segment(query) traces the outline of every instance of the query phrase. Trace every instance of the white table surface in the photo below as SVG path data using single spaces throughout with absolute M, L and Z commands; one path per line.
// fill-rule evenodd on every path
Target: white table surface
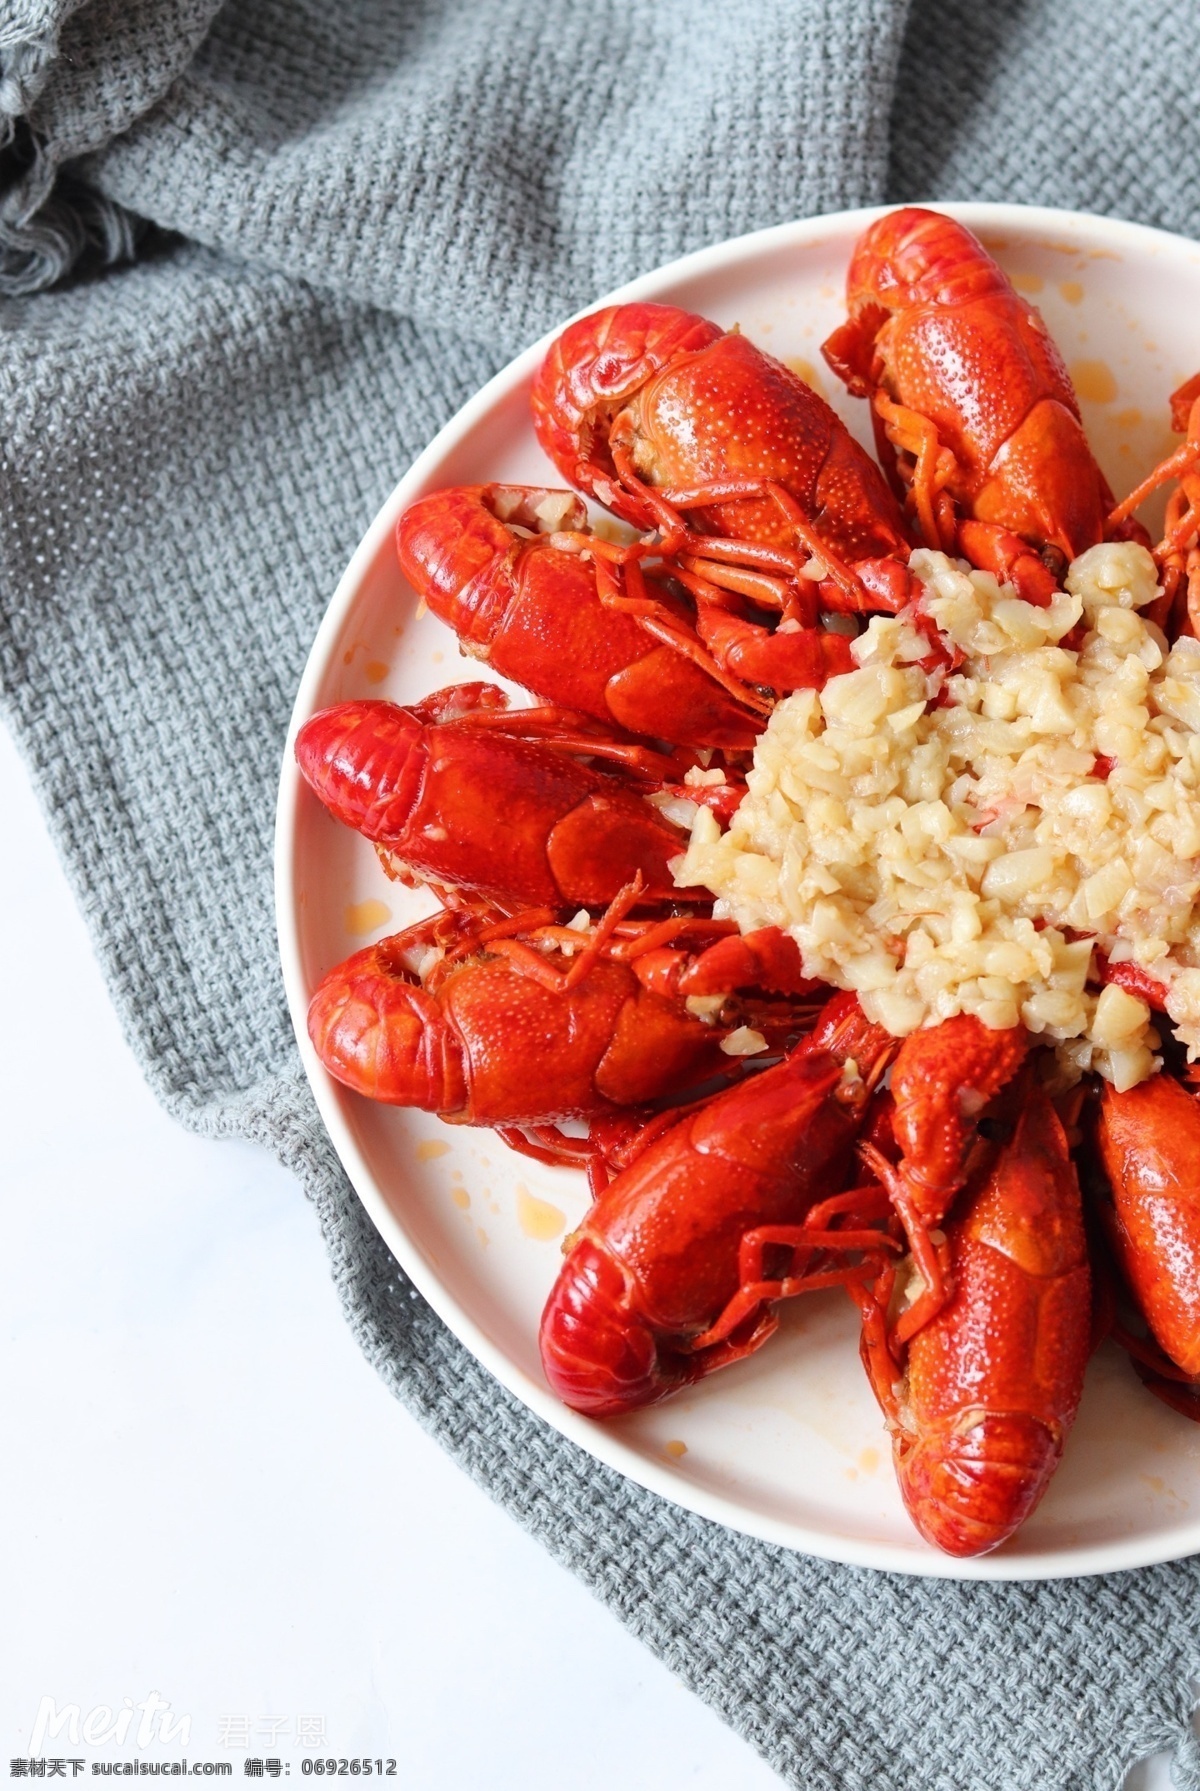
M 299 1778 L 303 1756 L 395 1758 L 397 1785 L 431 1791 L 582 1791 L 619 1784 L 623 1791 L 779 1791 L 774 1774 L 451 1463 L 392 1398 L 360 1355 L 342 1319 L 314 1218 L 296 1181 L 256 1147 L 192 1138 L 158 1110 L 123 1039 L 16 753 L 0 733 L 0 986 L 7 1023 L 0 1035 L 0 1351 L 0 1419 L 7 1442 L 0 1498 L 0 1771 L 28 1753 L 42 1700 L 76 1707 L 100 1735 L 133 1706 L 126 1744 L 46 1739 L 43 1754 L 85 1760 L 177 1758 L 230 1762 L 240 1782 L 246 1757 L 277 1757 Z M 154 1693 L 191 1727 L 186 1746 L 135 1746 L 142 1705 Z M 1128 1791 L 1159 1791 L 1169 1783 L 1162 1760 L 1132 1774 Z

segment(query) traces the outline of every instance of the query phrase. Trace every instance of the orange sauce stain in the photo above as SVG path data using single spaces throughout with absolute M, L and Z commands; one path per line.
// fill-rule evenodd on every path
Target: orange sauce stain
M 386 678 L 391 668 L 384 662 L 377 660 L 373 660 L 368 662 L 365 668 L 365 677 L 370 684 L 378 684 Z
M 1135 407 L 1128 407 L 1116 413 L 1114 420 L 1118 428 L 1122 430 L 1131 430 L 1140 426 L 1144 419 L 1141 410 Z
M 1152 1492 L 1158 1495 L 1164 1494 L 1166 1490 L 1165 1480 L 1161 1476 L 1143 1474 L 1139 1476 L 1143 1483 L 1149 1487 Z
M 565 1227 L 565 1215 L 558 1207 L 533 1195 L 522 1182 L 517 1187 L 517 1217 L 520 1228 L 526 1236 L 539 1241 L 550 1241 L 560 1236 Z
M 456 1207 L 465 1211 L 471 1206 L 471 1196 L 464 1186 L 456 1185 L 451 1188 L 451 1198 Z
M 434 664 L 440 665 L 444 659 L 444 653 L 440 650 L 436 650 L 431 654 L 431 659 Z
M 1084 288 L 1081 282 L 1074 280 L 1066 280 L 1059 283 L 1058 290 L 1062 298 L 1069 304 L 1076 305 L 1080 303 L 1084 296 Z
M 1117 395 L 1117 384 L 1112 372 L 1106 362 L 1096 359 L 1084 359 L 1072 363 L 1069 370 L 1077 394 L 1083 401 L 1101 404 L 1111 403 Z
M 824 396 L 824 388 L 820 373 L 811 361 L 801 357 L 788 357 L 784 363 L 807 384 L 820 395 Z
M 1040 275 L 1032 273 L 1014 273 L 1009 275 L 1013 286 L 1020 292 L 1030 296 L 1038 294 L 1044 289 L 1045 283 L 1044 278 Z
M 848 1467 L 843 1470 L 845 1478 L 852 1481 L 856 1481 L 858 1477 L 858 1470 L 853 1467 Z
M 482 1227 L 476 1227 L 476 1233 L 480 1246 L 486 1249 L 490 1242 L 489 1236 Z
M 417 1144 L 415 1154 L 419 1162 L 428 1162 L 449 1154 L 451 1147 L 445 1141 L 437 1139 L 427 1139 Z
M 873 1474 L 878 1470 L 880 1463 L 880 1454 L 876 1448 L 868 1446 L 861 1451 L 858 1458 L 858 1467 L 865 1474 Z
M 362 936 L 368 934 L 389 922 L 392 917 L 391 909 L 380 900 L 372 898 L 356 904 L 349 904 L 345 910 L 344 921 L 346 931 L 355 936 Z
M 666 1441 L 663 1445 L 663 1453 L 674 1459 L 681 1459 L 687 1452 L 687 1446 L 683 1441 L 676 1439 Z

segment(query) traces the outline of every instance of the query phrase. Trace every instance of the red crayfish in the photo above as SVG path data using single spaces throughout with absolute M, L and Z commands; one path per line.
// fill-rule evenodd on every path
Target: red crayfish
M 748 681 L 775 689 L 799 688 L 851 667 L 840 636 L 816 632 L 817 611 L 899 610 L 916 592 L 906 570 L 910 542 L 903 516 L 877 468 L 830 407 L 800 376 L 735 333 L 673 306 L 637 304 L 609 308 L 577 321 L 555 342 L 533 386 L 532 405 L 538 439 L 566 479 L 641 529 L 657 529 L 670 572 L 696 602 L 697 631 L 718 661 Z M 783 618 L 773 629 L 765 625 L 772 610 Z
M 675 888 L 668 865 L 686 846 L 686 836 L 623 780 L 579 762 L 582 756 L 660 776 L 672 767 L 657 756 L 589 733 L 554 711 L 505 712 L 503 694 L 493 686 L 453 686 L 407 708 L 372 698 L 340 704 L 313 717 L 299 732 L 295 751 L 305 779 L 335 816 L 376 843 L 396 870 L 433 884 L 471 893 L 508 907 L 606 905 L 637 875 L 649 900 L 679 900 L 687 896 Z
M 1106 1232 L 1135 1304 L 1149 1331 L 1149 1341 L 1141 1341 L 1122 1327 L 1115 1327 L 1154 1391 L 1190 1416 L 1197 1416 L 1200 1384 L 1200 1195 L 1195 1170 L 1200 1148 L 1200 1108 L 1195 1097 L 1169 1074 L 1162 1072 L 1124 1093 L 1105 1087 L 1099 1105 L 1095 1139 L 1112 1204 L 1101 1204 Z
M 892 1435 L 896 1470 L 904 1502 L 922 1535 L 942 1550 L 958 1556 L 985 1553 L 1005 1541 L 1028 1516 L 1046 1489 L 1078 1407 L 1092 1338 L 1090 1276 L 1079 1186 L 1062 1126 L 1045 1094 L 1026 1081 L 1012 1136 L 989 1168 L 970 1183 L 947 1225 L 943 1247 L 953 1280 L 953 1295 L 913 1336 L 903 1362 L 895 1355 L 886 1315 L 898 1271 L 889 1265 L 869 1289 L 855 1289 L 864 1317 L 863 1358 Z
M 1017 293 L 1002 270 L 968 229 L 940 213 L 910 207 L 886 214 L 862 233 L 846 275 L 849 318 L 824 343 L 825 358 L 853 393 L 870 399 L 880 459 L 913 511 L 926 546 L 955 552 L 1009 580 L 1029 602 L 1047 603 L 1067 562 L 1105 538 L 1114 499 L 1087 442 L 1070 376 L 1037 310 Z
M 563 478 L 638 534 L 618 541 L 572 492 L 495 483 L 429 493 L 402 516 L 396 540 L 405 577 L 471 653 L 547 705 L 514 711 L 491 685 L 463 684 L 408 707 L 359 700 L 312 717 L 296 741 L 304 776 L 332 812 L 375 843 L 389 874 L 432 886 L 444 910 L 331 969 L 312 996 L 309 1031 L 325 1066 L 358 1093 L 496 1129 L 508 1143 L 548 1162 L 586 1166 L 595 1200 L 571 1238 L 539 1328 L 547 1381 L 572 1408 L 602 1419 L 651 1403 L 760 1347 L 776 1327 L 778 1302 L 820 1287 L 844 1286 L 862 1314 L 862 1356 L 888 1426 L 903 1499 L 922 1535 L 956 1556 L 998 1547 L 1035 1507 L 1064 1448 L 1095 1336 L 1111 1328 L 1153 1389 L 1191 1417 L 1200 1413 L 1200 1211 L 1189 1169 L 1200 1148 L 1197 1098 L 1167 1072 L 1125 1093 L 1048 1098 L 1034 1038 L 959 1015 L 899 1041 L 868 1021 L 854 996 L 812 983 L 792 939 L 773 927 L 743 936 L 713 913 L 707 890 L 676 888 L 672 868 L 687 844 L 678 802 L 705 803 L 727 822 L 744 790 L 749 755 L 778 695 L 846 673 L 855 664 L 838 618 L 904 610 L 941 651 L 908 560 L 915 540 L 993 572 L 1031 603 L 1049 603 L 1068 560 L 1104 539 L 1143 538 L 1132 512 L 1158 483 L 1177 477 L 1156 557 L 1164 582 L 1155 617 L 1171 632 L 1200 623 L 1200 375 L 1174 395 L 1183 447 L 1117 507 L 1086 440 L 1070 378 L 1042 322 L 968 230 L 939 214 L 905 208 L 868 227 L 848 270 L 849 317 L 824 350 L 851 391 L 870 400 L 882 472 L 810 385 L 740 335 L 671 305 L 608 306 L 564 330 L 533 383 L 535 431 Z M 1088 1184 L 1123 1292 L 1096 1295 L 1070 1135 L 1090 1111 Z M 1098 976 L 1163 1010 L 1167 993 L 1145 970 L 1097 956 Z
M 456 630 L 464 649 L 543 698 L 629 732 L 699 747 L 749 748 L 762 720 L 709 672 L 710 658 L 689 639 L 687 618 L 660 587 L 653 599 L 636 559 L 626 559 L 625 578 L 636 583 L 643 607 L 617 585 L 619 568 L 603 542 L 587 532 L 585 508 L 572 493 L 496 485 L 436 491 L 406 510 L 396 530 L 400 562 L 407 578 L 435 614 Z
M 683 1093 L 782 1043 L 809 1021 L 814 987 L 795 973 L 782 936 L 728 937 L 727 924 L 682 916 L 669 921 L 624 921 L 642 892 L 636 881 L 613 902 L 597 926 L 584 915 L 564 926 L 552 907 L 504 918 L 446 911 L 360 951 L 327 974 L 311 998 L 309 1034 L 326 1069 L 355 1091 L 385 1103 L 420 1107 L 461 1123 L 540 1129 L 583 1116 L 593 1119 Z M 742 986 L 774 983 L 779 994 L 750 999 L 733 994 L 738 977 Z
M 773 1300 L 871 1272 L 862 1266 L 829 1266 L 824 1251 L 875 1251 L 889 1244 L 880 1232 L 829 1229 L 805 1222 L 830 1216 L 818 1204 L 842 1185 L 872 1083 L 844 1070 L 852 1057 L 883 1066 L 893 1046 L 890 1037 L 864 1020 L 853 997 L 836 997 L 809 1038 L 775 1066 L 716 1097 L 651 1139 L 603 1191 L 567 1244 L 565 1260 L 541 1320 L 540 1346 L 547 1379 L 566 1404 L 594 1416 L 609 1416 L 647 1404 L 761 1346 L 775 1328 Z M 804 1256 L 804 1269 L 768 1280 L 761 1273 L 763 1252 L 771 1246 Z

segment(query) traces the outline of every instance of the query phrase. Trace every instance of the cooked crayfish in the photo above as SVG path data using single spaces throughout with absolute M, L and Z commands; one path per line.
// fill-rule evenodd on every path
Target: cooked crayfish
M 1111 513 L 1111 525 L 1127 526 L 1134 513 L 1155 490 L 1172 478 L 1179 482 L 1167 503 L 1163 537 L 1153 550 L 1162 581 L 1162 595 L 1148 612 L 1174 639 L 1180 634 L 1200 635 L 1200 374 L 1195 375 L 1172 393 L 1169 401 L 1173 429 L 1186 437 L 1182 446 L 1168 457 Z
M 926 546 L 956 552 L 1015 584 L 1027 602 L 1046 603 L 1067 563 L 1106 537 L 1113 496 L 1088 444 L 1070 376 L 1037 310 L 1017 293 L 1008 278 L 968 228 L 937 212 L 908 208 L 885 214 L 857 242 L 847 275 L 848 318 L 824 343 L 825 359 L 853 393 L 870 399 L 880 459 L 908 499 Z
M 541 1320 L 540 1345 L 547 1380 L 567 1405 L 593 1416 L 610 1416 L 654 1401 L 759 1347 L 776 1328 L 773 1300 L 873 1273 L 870 1263 L 830 1263 L 829 1257 L 892 1248 L 884 1232 L 804 1224 L 841 1190 L 870 1094 L 871 1076 L 846 1075 L 850 1060 L 873 1072 L 885 1064 L 895 1042 L 863 1019 L 854 997 L 836 996 L 810 1037 L 781 1062 L 709 1101 L 656 1136 L 604 1190 L 566 1245 L 567 1255 Z M 763 1276 L 764 1253 L 777 1246 L 794 1266 L 787 1276 Z
M 684 834 L 624 782 L 579 762 L 581 756 L 662 774 L 672 768 L 658 756 L 579 729 L 585 718 L 563 718 L 557 711 L 505 711 L 502 692 L 485 684 L 451 688 L 408 708 L 372 698 L 342 703 L 315 715 L 296 737 L 296 755 L 306 780 L 334 815 L 385 850 L 394 868 L 441 887 L 464 891 L 513 908 L 605 906 L 638 874 L 648 901 L 679 901 L 688 895 L 674 887 L 669 865 L 687 843 Z
M 634 304 L 604 309 L 571 325 L 555 342 L 535 382 L 532 397 L 534 425 L 543 447 L 568 480 L 641 528 L 657 526 L 661 515 L 653 500 L 656 491 L 686 491 L 692 520 L 707 535 L 778 548 L 796 547 L 796 517 L 770 495 L 725 494 L 724 487 L 778 485 L 801 506 L 800 526 L 843 561 L 907 556 L 908 536 L 902 517 L 876 466 L 828 405 L 801 377 L 740 335 L 670 305 Z M 768 559 L 766 564 L 788 569 L 792 562 Z
M 531 401 L 538 438 L 565 478 L 641 529 L 656 529 L 669 569 L 697 603 L 697 632 L 721 665 L 755 684 L 781 690 L 816 684 L 850 665 L 839 636 L 815 628 L 818 606 L 828 611 L 898 610 L 915 592 L 906 568 L 910 544 L 902 513 L 877 468 L 830 407 L 800 376 L 735 333 L 672 306 L 635 304 L 608 308 L 574 323 L 555 342 L 535 382 Z M 784 618 L 773 631 L 762 618 L 773 610 Z
M 317 987 L 307 1014 L 310 1037 L 325 1067 L 345 1085 L 380 1102 L 424 1108 L 456 1123 L 538 1128 L 676 1097 L 759 1052 L 779 1048 L 811 1021 L 813 986 L 775 964 L 780 951 L 767 942 L 761 959 L 723 931 L 729 925 L 686 916 L 666 921 L 625 922 L 641 891 L 636 883 L 620 894 L 598 924 L 561 925 L 553 908 L 496 919 L 446 911 L 366 948 L 331 970 Z M 742 988 L 784 981 L 792 999 L 736 998 L 738 972 Z
M 898 1271 L 888 1266 L 870 1289 L 851 1286 L 864 1314 L 863 1359 L 893 1437 L 894 1462 L 904 1502 L 920 1532 L 934 1545 L 956 1557 L 987 1553 L 1008 1539 L 1036 1506 L 1050 1479 L 1077 1411 L 1091 1342 L 1090 1275 L 1079 1188 L 1063 1128 L 1044 1092 L 1026 1079 L 1011 1141 L 1001 1147 L 990 1170 L 968 1187 L 946 1229 L 946 1251 L 955 1289 L 941 1310 L 913 1335 L 902 1367 L 889 1338 L 887 1307 Z
M 638 604 L 617 586 L 623 559 L 634 582 L 641 577 L 636 559 L 612 550 L 587 530 L 586 510 L 573 494 L 541 488 L 489 485 L 436 491 L 406 510 L 396 529 L 400 563 L 410 583 L 437 616 L 454 629 L 466 651 L 548 701 L 637 734 L 697 747 L 751 748 L 762 721 L 708 672 L 708 654 L 697 649 L 687 657 L 689 618 L 673 613 L 670 596 L 660 588 L 652 599 L 642 580 L 644 622 L 631 612 Z M 717 641 L 714 657 L 742 675 L 736 651 Z

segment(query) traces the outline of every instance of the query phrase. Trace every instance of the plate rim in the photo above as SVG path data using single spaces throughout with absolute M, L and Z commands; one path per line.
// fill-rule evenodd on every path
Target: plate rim
M 292 751 L 297 731 L 313 710 L 316 693 L 359 587 L 389 540 L 402 510 L 415 500 L 439 463 L 465 440 L 500 401 L 531 376 L 553 341 L 571 321 L 607 305 L 659 298 L 662 289 L 706 276 L 765 252 L 818 247 L 823 234 L 861 228 L 899 206 L 881 205 L 825 213 L 768 227 L 692 251 L 595 298 L 510 359 L 448 420 L 395 484 L 366 530 L 333 591 L 308 652 L 291 713 L 280 768 L 274 836 L 274 907 L 281 968 L 288 1007 L 307 1081 L 340 1162 L 372 1222 L 410 1280 L 446 1326 L 500 1384 L 538 1417 L 598 1461 L 672 1504 L 742 1534 L 840 1565 L 928 1578 L 1000 1583 L 1055 1580 L 1126 1571 L 1183 1559 L 1200 1550 L 1200 1517 L 1177 1531 L 1023 1555 L 1018 1551 L 963 1560 L 868 1539 L 836 1536 L 744 1507 L 734 1499 L 701 1486 L 622 1441 L 619 1430 L 573 1412 L 513 1362 L 444 1285 L 385 1199 L 342 1109 L 353 1097 L 329 1076 L 314 1052 L 306 1028 L 308 997 L 302 972 L 295 852 L 299 803 L 306 791 Z M 1107 246 L 1140 254 L 1183 251 L 1200 264 L 1200 244 L 1170 231 L 1098 214 L 1001 202 L 916 201 L 989 235 L 1009 229 L 1028 235 L 1102 236 Z

